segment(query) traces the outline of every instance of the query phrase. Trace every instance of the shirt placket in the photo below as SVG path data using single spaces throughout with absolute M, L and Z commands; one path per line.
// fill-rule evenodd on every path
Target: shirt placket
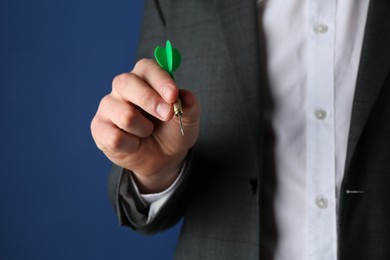
M 336 224 L 335 177 L 335 134 L 334 111 L 334 78 L 335 28 L 336 0 L 310 0 L 308 22 L 308 67 L 307 110 L 306 118 L 307 122 L 307 203 L 308 225 L 308 254 L 307 259 L 336 259 L 336 243 L 337 239 L 335 230 Z

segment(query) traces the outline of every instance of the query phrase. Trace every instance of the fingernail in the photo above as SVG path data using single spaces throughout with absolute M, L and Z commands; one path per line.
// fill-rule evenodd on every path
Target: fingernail
M 165 119 L 166 118 L 168 113 L 169 113 L 170 107 L 171 106 L 166 103 L 159 103 L 157 106 L 156 111 L 159 116 L 163 119 Z

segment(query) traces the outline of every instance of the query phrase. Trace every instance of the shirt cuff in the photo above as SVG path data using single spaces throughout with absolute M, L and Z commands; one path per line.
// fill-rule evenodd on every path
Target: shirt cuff
M 149 207 L 149 212 L 148 216 L 147 223 L 151 222 L 161 208 L 174 192 L 177 188 L 180 182 L 184 175 L 184 168 L 185 170 L 187 164 L 187 160 L 185 160 L 180 169 L 178 176 L 174 182 L 165 190 L 159 193 L 143 194 L 140 193 L 132 175 L 133 174 L 130 174 L 130 178 L 134 188 L 135 188 L 135 192 L 141 200 L 151 207 Z

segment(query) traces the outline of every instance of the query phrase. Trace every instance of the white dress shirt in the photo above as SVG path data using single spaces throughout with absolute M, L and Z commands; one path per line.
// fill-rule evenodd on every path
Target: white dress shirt
M 259 2 L 259 28 L 263 31 L 264 39 L 267 56 L 266 61 L 270 101 L 265 116 L 269 130 L 264 143 L 271 143 L 266 138 L 275 138 L 275 143 L 268 146 L 268 153 L 272 153 L 274 158 L 272 171 L 267 172 L 262 185 L 265 205 L 264 214 L 274 215 L 271 221 L 263 222 L 262 247 L 272 259 L 337 259 L 337 212 L 340 186 L 343 177 L 352 106 L 369 0 L 354 1 L 348 0 L 264 0 Z
M 273 164 L 275 171 L 266 173 L 262 187 L 266 206 L 272 217 L 271 221 L 263 223 L 262 246 L 268 255 L 272 255 L 274 259 L 295 259 L 300 260 L 337 259 L 337 207 L 340 187 L 343 176 L 352 105 L 369 0 L 259 0 L 259 14 L 260 41 L 265 44 L 268 81 L 268 89 L 270 101 L 265 116 L 270 131 L 266 137 L 274 136 L 275 143 L 266 148 L 273 154 L 274 160 L 267 163 Z M 149 222 L 176 187 L 174 183 L 167 191 L 156 195 L 141 195 L 151 206 Z M 274 187 L 266 184 L 269 179 L 275 183 Z

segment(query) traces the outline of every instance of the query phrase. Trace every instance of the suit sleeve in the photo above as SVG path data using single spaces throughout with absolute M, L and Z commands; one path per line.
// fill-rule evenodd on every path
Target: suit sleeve
M 183 214 L 185 206 L 187 186 L 190 174 L 189 171 L 191 163 L 191 152 L 190 152 L 187 160 L 187 167 L 184 169 L 183 176 L 179 181 L 176 189 L 169 199 L 164 203 L 156 216 L 149 222 L 147 222 L 149 210 L 149 206 L 143 202 L 136 191 L 134 184 L 129 178 L 129 172 L 126 170 L 116 165 L 113 165 L 109 175 L 108 184 L 109 197 L 113 207 L 116 212 L 120 225 L 127 226 L 139 232 L 146 234 L 152 234 L 167 229 L 174 225 L 179 221 Z
M 129 173 L 123 168 L 113 165 L 109 175 L 108 188 L 110 200 L 115 210 L 121 225 L 127 226 L 141 233 L 148 234 L 159 232 L 172 226 L 178 222 L 182 215 L 184 209 L 189 172 L 192 157 L 190 152 L 187 158 L 187 166 L 183 173 L 184 175 L 174 192 L 161 208 L 152 221 L 147 222 L 148 217 L 149 207 L 139 196 L 135 189 L 134 184 L 129 178 Z M 137 54 L 137 59 L 146 58 L 152 58 L 155 46 L 160 45 L 166 41 L 166 17 L 168 10 L 167 6 L 169 1 L 150 0 L 145 2 L 140 39 Z

